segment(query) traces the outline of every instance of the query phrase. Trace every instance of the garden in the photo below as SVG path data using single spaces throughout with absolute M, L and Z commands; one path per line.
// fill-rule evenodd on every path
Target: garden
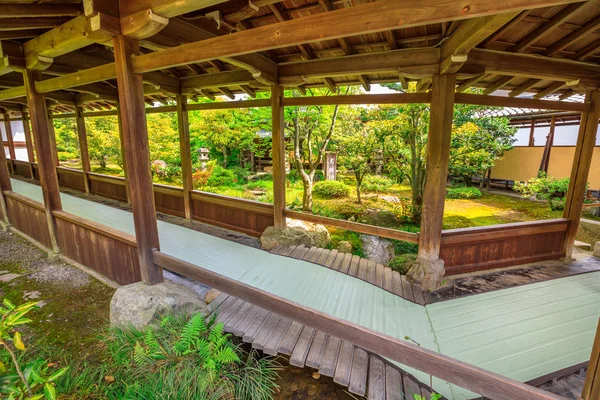
M 418 232 L 425 184 L 429 104 L 395 104 L 362 106 L 318 105 L 285 108 L 286 180 L 286 201 L 288 209 L 411 232 Z M 443 229 L 472 227 L 561 217 L 568 180 L 558 180 L 543 175 L 515 186 L 515 192 L 488 191 L 472 185 L 473 179 L 485 177 L 498 159 L 513 146 L 516 130 L 506 118 L 488 117 L 490 107 L 456 104 L 450 148 L 449 174 Z M 228 196 L 269 203 L 273 201 L 273 180 L 271 160 L 271 109 L 255 108 L 190 111 L 189 119 L 194 189 Z M 182 187 L 182 173 L 176 115 L 172 113 L 148 113 L 147 118 L 152 176 L 155 183 Z M 92 161 L 92 171 L 112 175 L 124 175 L 117 117 L 86 117 L 89 153 Z M 60 165 L 81 169 L 74 121 L 70 119 L 54 119 Z M 329 227 L 332 240 L 330 246 L 335 247 L 342 241 L 352 243 L 352 253 L 363 256 L 366 251 L 361 235 Z M 394 242 L 394 255 L 415 254 L 416 246 L 408 243 Z M 318 89 L 308 90 L 307 96 L 351 94 L 352 88 L 338 88 L 337 93 Z M 333 160 L 336 166 L 326 179 L 327 165 Z M 301 96 L 298 91 L 289 91 L 285 96 Z M 398 85 L 388 84 L 389 90 L 402 90 Z

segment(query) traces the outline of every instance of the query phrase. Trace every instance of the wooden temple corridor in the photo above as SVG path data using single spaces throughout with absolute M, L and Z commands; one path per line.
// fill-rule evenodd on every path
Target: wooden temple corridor
M 586 363 L 600 313 L 597 307 L 600 297 L 600 261 L 590 256 L 574 261 L 575 275 L 548 280 L 454 299 L 450 298 L 423 306 L 402 298 L 400 294 L 368 282 L 370 274 L 365 274 L 365 279 L 328 268 L 336 257 L 325 257 L 326 252 L 299 248 L 278 252 L 302 254 L 298 259 L 273 254 L 175 225 L 159 221 L 161 251 L 165 254 L 308 307 L 399 339 L 408 337 L 421 346 L 524 382 L 530 381 L 557 371 Z M 65 212 L 129 236 L 134 231 L 132 213 L 62 193 L 61 198 Z M 243 320 L 259 319 L 258 312 L 251 315 L 252 305 L 239 300 L 234 307 L 220 315 L 235 334 L 248 335 L 246 329 L 236 332 L 234 328 Z M 9 200 L 27 198 L 29 202 L 40 202 L 43 196 L 39 186 L 12 178 L 13 195 L 8 193 Z M 433 378 L 433 389 L 450 399 L 474 395 L 459 387 Z M 281 337 L 273 337 L 268 347 L 270 352 L 279 351 L 280 342 L 276 343 L 292 327 L 291 323 L 278 329 L 265 329 L 258 347 L 263 349 L 273 332 Z M 399 366 L 422 382 L 429 382 L 429 377 L 415 369 Z M 300 336 L 294 336 L 286 348 L 293 353 Z M 329 356 L 337 359 L 341 347 L 336 346 Z M 366 386 L 364 381 L 354 388 L 359 395 Z M 267 322 L 265 318 L 257 322 L 259 330 Z M 292 355 L 292 359 L 303 364 L 307 361 Z M 323 341 L 318 349 L 324 352 L 327 344 Z M 319 336 L 311 335 L 309 345 Z M 356 274 L 360 270 L 357 259 Z M 360 370 L 361 377 L 368 372 Z

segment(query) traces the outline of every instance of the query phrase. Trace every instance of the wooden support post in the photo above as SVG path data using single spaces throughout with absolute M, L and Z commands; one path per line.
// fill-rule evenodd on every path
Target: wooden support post
M 91 170 L 89 155 L 85 122 L 85 118 L 83 115 L 83 108 L 77 104 L 76 111 L 76 126 L 80 150 L 80 156 L 82 165 L 82 169 L 84 178 L 84 185 L 86 194 L 90 194 L 90 183 L 88 174 Z
M 556 116 L 553 115 L 551 118 L 551 123 L 549 133 L 547 137 L 546 143 L 540 165 L 538 174 L 543 173 L 547 174 L 549 166 L 551 151 L 553 145 L 554 139 Z
M 598 326 L 592 349 L 584 386 L 581 398 L 584 400 L 592 400 L 600 398 L 600 320 Z
M 454 103 L 454 95 L 456 75 L 434 75 L 433 82 L 427 152 L 427 163 L 426 180 L 423 195 L 423 204 L 418 255 L 417 260 L 409 273 L 410 279 L 420 283 L 424 290 L 436 289 L 440 284 L 445 273 L 443 260 L 439 258 L 441 245 L 442 227 L 448 170 Z
M 59 166 L 58 152 L 57 149 L 56 136 L 55 134 L 53 118 L 51 118 L 51 114 L 48 110 L 46 121 L 47 120 L 49 136 L 51 148 L 52 159 L 56 168 L 57 167 Z
M 580 126 L 570 178 L 569 188 L 567 193 L 565 206 L 563 217 L 569 219 L 570 223 L 565 235 L 563 248 L 566 258 L 572 255 L 574 242 L 578 228 L 586 192 L 587 181 L 596 140 L 599 119 L 600 117 L 600 89 L 590 93 L 586 96 L 586 100 L 590 103 L 590 107 L 589 111 L 581 113 L 581 117 Z
M 3 147 L 1 152 L 0 150 L 0 211 L 2 219 L 5 225 L 8 226 L 9 222 L 7 209 L 4 195 L 4 191 L 10 191 L 12 190 L 9 170 L 5 152 Z
M 272 125 L 272 148 L 273 170 L 273 194 L 274 216 L 274 224 L 275 228 L 285 228 L 286 222 L 284 215 L 284 210 L 286 206 L 285 197 L 285 182 L 286 176 L 285 163 L 284 118 L 284 108 L 282 104 L 284 94 L 283 87 L 275 84 L 271 89 Z
M 125 184 L 126 192 L 127 203 L 131 205 L 131 194 L 129 180 L 127 162 L 125 155 L 125 149 L 123 131 L 123 127 L 121 115 L 121 109 L 120 104 L 118 101 L 116 105 L 119 132 L 120 144 L 123 163 L 124 180 Z
M 16 158 L 16 154 L 14 145 L 14 141 L 10 119 L 9 112 L 5 109 L 3 114 L 5 129 L 9 151 L 10 161 L 10 172 L 14 174 L 14 164 L 13 162 Z
M 41 72 L 33 70 L 25 70 L 23 74 L 27 100 L 28 108 L 30 112 L 33 134 L 35 139 L 36 151 L 38 159 L 38 168 L 42 190 L 46 215 L 52 246 L 52 251 L 58 254 L 59 250 L 56 238 L 56 228 L 52 212 L 61 210 L 62 208 L 56 166 L 55 150 L 53 150 L 53 142 L 50 130 L 50 125 L 47 118 L 48 114 L 45 95 L 36 93 L 35 90 L 35 81 L 41 79 Z
M 182 166 L 182 175 L 184 199 L 184 204 L 185 218 L 192 219 L 191 190 L 193 190 L 192 171 L 191 150 L 187 104 L 187 97 L 184 95 L 177 95 L 177 110 L 178 126 L 180 145 L 180 154 Z
M 529 147 L 533 147 L 535 143 L 534 139 L 535 127 L 535 120 L 532 119 L 531 123 L 529 139 L 528 144 Z
M 130 184 L 131 203 L 133 213 L 141 275 L 144 282 L 148 284 L 154 284 L 163 282 L 162 269 L 153 262 L 153 250 L 159 249 L 159 240 L 150 164 L 148 137 L 146 121 L 142 76 L 133 72 L 131 63 L 132 55 L 139 54 L 139 41 L 122 36 L 118 36 L 113 39 L 116 68 L 124 152 L 127 167 L 127 174 Z
M 35 155 L 33 142 L 31 134 L 29 117 L 28 112 L 22 111 L 22 120 L 25 139 L 28 157 L 30 172 L 31 179 L 35 179 L 34 174 L 33 164 L 35 161 Z

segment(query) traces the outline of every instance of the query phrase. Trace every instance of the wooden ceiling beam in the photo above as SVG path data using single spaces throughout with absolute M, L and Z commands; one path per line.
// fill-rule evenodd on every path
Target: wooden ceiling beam
M 231 57 L 285 47 L 338 38 L 423 25 L 428 23 L 480 17 L 496 13 L 519 11 L 525 9 L 562 4 L 570 0 L 514 0 L 510 2 L 496 2 L 492 9 L 489 0 L 472 0 L 467 8 L 459 2 L 441 3 L 437 0 L 422 0 L 416 8 L 415 4 L 393 0 L 382 0 L 295 19 L 288 21 L 272 24 L 159 51 L 152 54 L 134 56 L 132 60 L 134 71 L 138 73 L 226 57 Z
M 484 95 L 488 95 L 496 91 L 496 90 L 500 90 L 503 87 L 508 84 L 515 79 L 517 78 L 513 76 L 504 76 L 502 77 L 501 77 L 495 82 L 488 86 L 488 87 L 484 89 L 483 93 Z
M 441 60 L 440 69 L 440 73 L 455 73 L 462 65 L 468 55 L 468 52 L 519 14 L 516 12 L 494 15 L 471 19 L 463 22 L 453 34 L 442 44 L 440 54 Z
M 63 18 L 35 18 L 31 19 L 0 19 L 0 31 L 12 31 L 36 29 L 49 29 L 57 27 L 68 21 L 67 19 Z
M 565 82 L 554 82 L 547 87 L 541 90 L 537 93 L 534 96 L 535 99 L 542 99 L 542 98 L 551 94 L 563 88 L 566 84 Z
M 44 32 L 41 30 L 36 30 L 30 29 L 32 30 L 5 31 L 0 31 L 0 40 L 7 40 L 24 39 L 28 39 L 36 37 Z
M 576 12 L 580 10 L 586 3 L 574 3 L 566 6 L 546 22 L 539 26 L 515 44 L 511 50 L 515 52 L 518 52 L 522 51 L 539 40 L 544 36 L 550 33 L 562 24 Z
M 240 89 L 252 98 L 256 98 L 256 92 L 251 88 L 247 85 L 240 85 Z
M 544 100 L 540 100 L 528 98 L 524 98 L 497 96 L 490 96 L 462 93 L 455 93 L 455 103 L 493 106 L 500 107 L 508 107 L 527 108 L 548 110 L 565 111 L 584 112 L 589 109 L 589 104 L 587 103 L 564 102 Z
M 360 75 L 359 74 L 358 79 L 361 85 L 364 89 L 365 91 L 370 92 L 371 88 L 371 84 L 368 78 L 364 76 Z
M 131 15 L 150 9 L 152 12 L 165 18 L 170 18 L 185 14 L 202 9 L 210 7 L 227 2 L 229 0 L 180 0 L 176 1 L 170 0 L 141 0 L 137 1 L 125 0 L 120 0 L 119 3 L 120 12 L 122 17 Z
M 280 81 L 296 81 L 303 77 L 313 77 L 317 78 L 348 75 L 360 75 L 389 72 L 395 72 L 404 76 L 412 76 L 419 77 L 431 75 L 439 72 L 439 49 L 429 48 L 427 49 L 406 49 L 383 53 L 369 53 L 337 58 L 326 58 L 308 61 L 285 63 L 279 65 L 279 73 Z
M 596 30 L 600 27 L 600 15 L 595 17 L 589 21 L 580 28 L 567 35 L 551 46 L 547 50 L 544 54 L 548 56 L 552 56 L 558 53 L 574 43 L 575 43 Z
M 335 84 L 332 79 L 328 78 L 324 78 L 323 80 L 325 85 L 331 92 L 335 94 L 337 89 Z
M 531 10 L 525 10 L 520 13 L 508 23 L 503 26 L 495 32 L 482 42 L 481 42 L 480 46 L 485 48 L 486 47 L 501 37 L 504 33 L 508 31 L 520 23 L 524 19 L 527 17 Z
M 487 74 L 480 74 L 466 80 L 456 87 L 456 92 L 462 92 L 474 85 L 483 79 L 486 75 Z
M 80 4 L 60 3 L 55 3 L 51 4 L 0 4 L 0 19 L 10 18 L 53 17 L 74 17 L 82 14 L 83 10 Z
M 525 82 L 510 92 L 508 94 L 509 97 L 516 97 L 527 91 L 531 89 L 540 82 L 540 81 L 541 80 L 533 78 L 535 79 L 530 79 Z
M 249 71 L 243 70 L 237 70 L 233 71 L 228 71 L 211 74 L 206 74 L 184 78 L 180 79 L 181 93 L 192 93 L 197 90 L 212 88 L 219 88 L 224 87 L 245 85 L 256 82 L 253 76 Z
M 227 88 L 223 88 L 225 87 L 221 88 L 218 88 L 225 96 L 232 100 L 235 100 L 235 96 L 232 91 Z
M 600 65 L 585 63 L 570 60 L 551 58 L 534 55 L 478 49 L 473 49 L 464 67 L 474 69 L 480 68 L 487 73 L 502 75 L 507 75 L 545 80 L 571 82 L 579 80 L 578 87 L 584 89 L 592 90 L 600 87 Z

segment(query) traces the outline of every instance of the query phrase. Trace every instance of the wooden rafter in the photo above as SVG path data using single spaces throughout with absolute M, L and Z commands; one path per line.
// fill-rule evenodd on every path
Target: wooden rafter
M 516 97 L 527 91 L 531 89 L 537 84 L 539 83 L 539 80 L 534 78 L 535 79 L 530 79 L 508 93 L 509 97 Z
M 596 30 L 600 27 L 600 16 L 596 16 L 585 24 L 585 25 L 566 36 L 548 48 L 544 55 L 552 56 L 558 53 L 574 43 L 580 40 Z
M 541 99 L 563 88 L 566 84 L 565 82 L 554 82 L 534 95 L 534 98 L 539 99 Z
M 487 87 L 483 92 L 484 95 L 488 95 L 500 89 L 508 84 L 516 78 L 513 76 L 504 76 L 502 77 L 501 77 L 495 82 Z

